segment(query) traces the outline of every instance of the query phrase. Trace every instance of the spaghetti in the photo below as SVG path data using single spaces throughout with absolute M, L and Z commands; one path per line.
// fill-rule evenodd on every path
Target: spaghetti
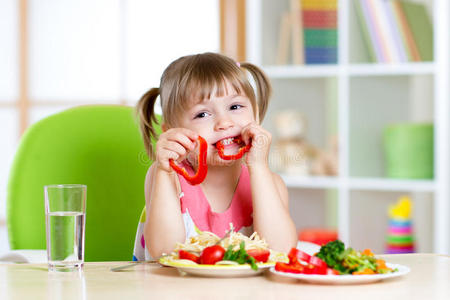
M 270 252 L 269 261 L 275 262 L 278 261 L 287 261 L 287 257 L 286 254 L 269 249 L 267 242 L 259 236 L 257 232 L 255 232 L 249 237 L 239 232 L 235 232 L 231 227 L 230 231 L 225 238 L 222 239 L 212 232 L 204 231 L 199 234 L 199 235 L 191 237 L 184 243 L 177 243 L 175 247 L 174 252 L 170 255 L 172 259 L 178 259 L 178 254 L 179 250 L 182 250 L 194 253 L 199 254 L 206 248 L 217 244 L 221 246 L 225 249 L 229 249 L 229 246 L 233 246 L 232 250 L 238 250 L 242 241 L 245 243 L 245 250 L 269 250 Z

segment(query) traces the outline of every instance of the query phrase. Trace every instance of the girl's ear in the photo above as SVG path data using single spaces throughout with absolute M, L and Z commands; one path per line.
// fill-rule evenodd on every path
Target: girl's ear
M 162 123 L 161 126 L 162 131 L 164 132 L 168 130 L 168 125 L 167 127 L 166 123 Z

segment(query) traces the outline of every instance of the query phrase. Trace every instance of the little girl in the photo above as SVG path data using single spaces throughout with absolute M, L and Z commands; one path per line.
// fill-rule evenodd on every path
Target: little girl
M 267 109 L 271 88 L 267 78 L 260 69 L 249 63 L 238 63 L 223 55 L 211 53 L 180 57 L 170 64 L 162 75 L 159 88 L 152 88 L 141 98 L 137 106 L 140 119 L 140 127 L 148 154 L 154 161 L 148 171 L 145 182 L 146 211 L 142 237 L 137 236 L 134 258 L 139 260 L 172 252 L 177 242 L 183 243 L 199 231 L 211 231 L 222 238 L 232 223 L 235 230 L 248 235 L 255 231 L 266 240 L 272 249 L 285 252 L 296 245 L 297 239 L 295 226 L 289 214 L 288 195 L 287 188 L 280 177 L 269 170 L 268 157 L 271 140 L 271 134 L 260 126 Z M 162 108 L 162 132 L 158 137 L 155 130 L 157 120 L 154 112 L 155 102 L 159 95 Z M 188 174 L 201 173 L 207 174 L 203 181 L 190 183 L 188 179 L 174 171 L 183 167 Z M 247 76 L 249 72 L 253 76 L 257 93 L 253 89 Z M 145 246 L 148 252 L 145 258 L 136 248 Z M 245 150 L 249 151 L 241 158 L 235 159 Z M 157 139 L 156 146 L 152 146 L 151 139 Z M 199 148 L 207 150 L 206 158 Z M 198 143 L 202 137 L 206 143 Z

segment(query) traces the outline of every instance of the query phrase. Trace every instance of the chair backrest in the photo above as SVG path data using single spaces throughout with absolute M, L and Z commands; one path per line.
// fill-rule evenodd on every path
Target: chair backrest
M 132 107 L 109 105 L 79 106 L 50 116 L 30 126 L 22 138 L 11 169 L 8 187 L 7 202 L 7 224 L 11 249 L 46 249 L 44 199 L 43 186 L 50 184 L 87 184 L 87 201 L 85 247 L 85 261 L 100 261 L 131 260 L 136 228 L 142 208 L 145 204 L 144 197 L 144 185 L 145 175 L 151 162 L 147 157 Z

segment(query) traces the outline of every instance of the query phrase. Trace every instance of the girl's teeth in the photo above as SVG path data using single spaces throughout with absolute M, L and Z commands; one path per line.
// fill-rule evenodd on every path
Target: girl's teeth
M 229 145 L 233 143 L 234 138 L 227 138 L 229 139 L 225 139 L 220 142 L 224 145 Z

